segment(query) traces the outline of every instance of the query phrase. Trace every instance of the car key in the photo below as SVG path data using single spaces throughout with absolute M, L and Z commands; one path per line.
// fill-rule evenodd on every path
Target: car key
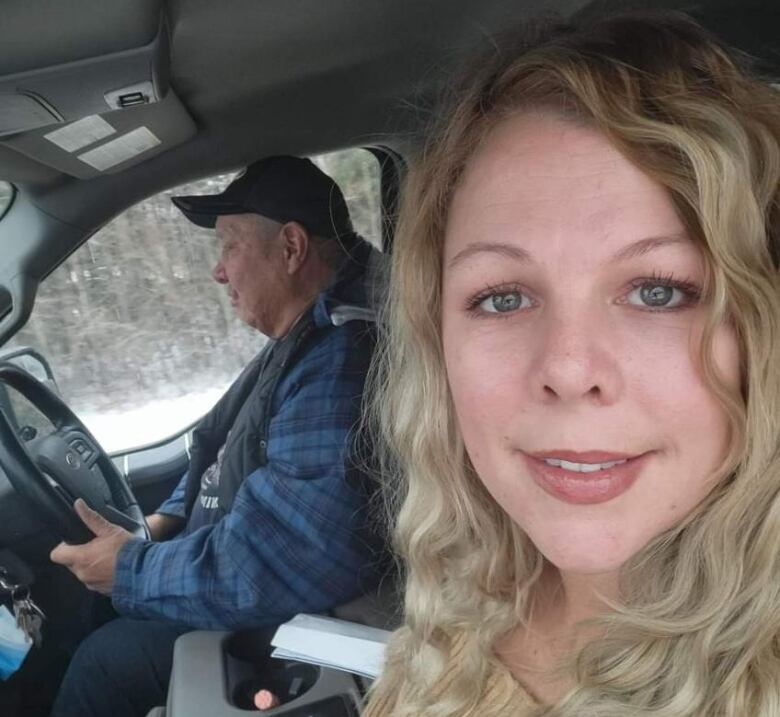
M 42 626 L 44 618 L 44 614 L 36 604 L 28 597 L 13 602 L 13 611 L 16 618 L 17 625 L 24 633 L 27 638 L 32 642 L 35 647 L 40 646 L 42 639 Z
M 13 611 L 18 627 L 23 631 L 26 636 L 36 647 L 40 646 L 42 639 L 42 627 L 45 616 L 42 610 L 34 602 L 30 596 L 29 589 L 24 589 L 24 596 L 14 595 L 13 600 Z
M 17 627 L 23 632 L 27 639 L 38 647 L 42 640 L 42 624 L 45 619 L 45 615 L 38 605 L 31 599 L 29 584 L 13 578 L 9 570 L 4 566 L 0 564 L 0 595 L 6 594 L 11 597 L 13 613 L 16 620 Z

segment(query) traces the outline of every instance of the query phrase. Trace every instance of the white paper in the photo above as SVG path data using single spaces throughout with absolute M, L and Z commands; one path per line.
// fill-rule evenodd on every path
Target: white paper
M 374 679 L 380 674 L 384 663 L 386 645 L 391 632 L 333 618 L 301 614 L 278 628 L 271 642 L 276 649 L 271 655 L 277 658 L 294 660 L 342 670 Z
M 104 171 L 110 168 L 135 157 L 140 154 L 160 144 L 160 140 L 147 127 L 140 127 L 80 155 L 79 159 L 100 171 Z
M 108 122 L 98 115 L 91 115 L 83 118 L 64 127 L 59 128 L 45 135 L 43 137 L 68 152 L 74 152 L 109 136 L 116 131 Z

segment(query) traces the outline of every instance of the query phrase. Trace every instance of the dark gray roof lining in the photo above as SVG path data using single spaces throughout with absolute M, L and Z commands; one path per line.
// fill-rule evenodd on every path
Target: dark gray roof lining
M 0 11 L 0 74 L 6 75 L 121 51 L 141 46 L 151 42 L 157 32 L 162 0 L 68 0 L 64 2 L 56 0 L 2 0 Z
M 152 191 L 150 179 L 165 176 L 171 183 L 238 167 L 267 152 L 316 152 L 357 144 L 369 144 L 413 130 L 405 105 L 427 94 L 423 90 L 446 76 L 465 47 L 520 20 L 525 12 L 540 13 L 548 3 L 535 0 L 520 11 L 514 0 L 495 0 L 479 3 L 462 0 L 367 2 L 360 0 L 297 0 L 233 0 L 216 3 L 209 0 L 174 0 L 166 7 L 171 33 L 171 85 L 195 119 L 200 132 L 197 140 L 161 156 L 113 181 L 100 178 L 88 189 L 97 222 L 103 221 L 99 198 L 102 185 L 123 186 L 122 196 L 142 196 Z M 50 184 L 35 186 L 34 172 L 28 166 L 23 174 L 32 181 L 24 187 L 46 211 L 62 216 L 73 209 L 72 199 L 60 202 Z M 0 157 L 0 176 L 23 183 L 13 174 L 25 166 L 18 158 L 7 168 Z M 565 0 L 560 7 L 567 12 L 583 4 L 584 0 Z M 66 196 L 88 190 L 81 186 Z M 56 189 L 70 183 L 65 178 Z
M 195 139 L 115 176 L 80 182 L 68 179 L 0 149 L 0 178 L 13 178 L 42 209 L 88 231 L 144 196 L 195 177 L 237 168 L 262 155 L 281 152 L 312 153 L 359 144 L 386 144 L 403 151 L 411 142 L 438 87 L 459 64 L 462 51 L 533 16 L 556 10 L 565 16 L 587 4 L 584 0 L 532 1 L 521 4 L 516 0 L 397 0 L 377 2 L 362 0 L 170 0 L 165 7 L 171 30 L 171 85 L 199 126 Z M 745 40 L 748 28 L 756 31 L 752 38 L 765 39 L 777 28 L 777 10 L 769 0 L 703 0 L 696 5 L 705 8 L 724 31 Z M 143 29 L 152 33 L 154 2 L 138 2 L 134 41 L 140 39 Z M 672 1 L 639 3 L 650 7 L 691 5 Z M 13 0 L 13 6 L 46 5 L 42 0 Z M 82 9 L 99 4 L 78 0 Z M 70 39 L 70 22 L 63 18 Z M 79 200 L 88 193 L 90 203 Z

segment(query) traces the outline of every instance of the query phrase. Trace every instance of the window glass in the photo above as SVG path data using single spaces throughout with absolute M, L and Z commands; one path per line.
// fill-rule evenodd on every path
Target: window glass
M 54 431 L 54 427 L 50 420 L 46 418 L 40 410 L 35 406 L 22 394 L 12 387 L 5 385 L 4 391 L 17 424 L 17 428 L 27 427 L 27 430 L 33 429 L 33 437 L 38 436 L 38 437 L 48 435 Z
M 317 165 L 337 182 L 346 199 L 355 231 L 381 250 L 381 221 L 380 170 L 379 163 L 368 150 L 355 149 L 320 155 L 312 158 Z
M 187 221 L 169 200 L 175 194 L 207 194 L 221 191 L 232 177 L 224 174 L 163 192 L 131 208 L 102 229 L 47 278 L 40 287 L 31 319 L 10 343 L 35 347 L 50 362 L 63 397 L 110 453 L 153 443 L 181 432 L 205 413 L 267 339 L 234 317 L 227 291 L 211 279 L 211 272 L 218 258 L 218 246 L 212 230 L 201 229 Z M 357 232 L 379 245 L 381 221 L 378 161 L 369 151 L 355 149 L 312 158 L 340 184 L 349 204 Z
M 0 219 L 2 218 L 13 201 L 14 195 L 14 188 L 10 183 L 0 180 Z

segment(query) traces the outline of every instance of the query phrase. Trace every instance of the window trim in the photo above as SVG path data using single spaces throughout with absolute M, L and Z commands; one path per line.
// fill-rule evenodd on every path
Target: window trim
M 11 183 L 4 180 L 0 180 L 0 186 L 4 185 L 10 188 L 10 195 L 7 203 L 4 207 L 1 203 L 0 206 L 0 222 L 4 218 L 13 205 L 16 199 L 17 194 L 17 190 L 15 186 Z

